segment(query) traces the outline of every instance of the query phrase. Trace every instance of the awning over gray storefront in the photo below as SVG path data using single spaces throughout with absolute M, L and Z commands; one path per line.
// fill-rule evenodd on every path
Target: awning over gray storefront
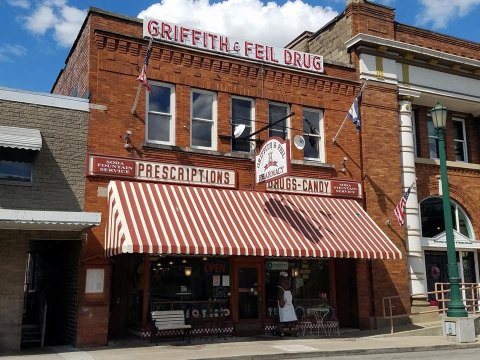
M 24 149 L 29 150 L 40 151 L 42 147 L 42 140 L 40 132 L 38 129 L 21 128 L 15 127 L 0 126 L 0 147 L 4 147 Z
M 0 229 L 42 230 L 61 231 L 80 231 L 93 226 L 98 226 L 101 221 L 101 214 L 90 212 L 74 212 L 52 211 L 19 210 L 9 209 L 0 209 Z

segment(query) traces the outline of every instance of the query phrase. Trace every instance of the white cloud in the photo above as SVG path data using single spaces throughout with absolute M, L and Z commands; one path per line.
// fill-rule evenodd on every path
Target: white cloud
M 377 1 L 373 1 L 373 2 L 381 4 L 388 6 L 390 6 L 391 7 L 395 1 L 396 0 L 375 0 Z
M 74 41 L 88 11 L 78 9 L 74 7 L 68 6 L 66 0 L 45 0 L 33 12 L 31 15 L 27 16 L 22 19 L 25 27 L 34 34 L 40 35 L 44 35 L 49 31 L 53 31 L 54 38 L 61 47 L 70 47 Z
M 55 25 L 55 37 L 61 45 L 70 46 L 76 38 L 76 37 L 85 18 L 86 12 L 73 7 L 67 6 L 63 6 L 61 10 L 62 20 Z
M 30 4 L 31 5 L 29 0 L 7 0 L 7 1 L 10 6 L 17 7 L 24 9 L 26 9 L 30 8 Z
M 431 23 L 434 29 L 438 29 L 447 28 L 448 22 L 454 19 L 463 17 L 469 14 L 476 6 L 480 5 L 480 0 L 438 0 L 434 1 L 428 0 L 418 0 L 423 7 L 421 12 L 416 17 L 417 25 L 425 25 Z
M 10 62 L 14 60 L 11 58 L 15 58 L 23 56 L 27 54 L 27 50 L 25 47 L 18 45 L 7 44 L 3 45 L 0 45 L 0 62 Z
M 44 5 L 36 9 L 33 14 L 27 17 L 25 25 L 27 29 L 36 34 L 43 35 L 45 34 L 47 30 L 53 27 L 57 21 L 57 18 L 52 8 L 48 6 Z
M 245 40 L 250 40 L 269 45 L 273 45 L 282 47 L 305 30 L 316 31 L 338 14 L 330 7 L 312 6 L 301 0 L 288 1 L 281 6 L 272 1 L 265 3 L 259 0 L 225 0 L 221 2 L 214 3 L 209 0 L 163 0 L 139 13 L 138 18 L 151 17 L 218 33 Z

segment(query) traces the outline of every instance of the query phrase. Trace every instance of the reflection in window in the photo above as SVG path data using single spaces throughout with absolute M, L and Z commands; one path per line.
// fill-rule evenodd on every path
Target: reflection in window
M 191 123 L 191 143 L 192 147 L 211 149 L 215 148 L 215 136 L 214 138 L 216 115 L 216 94 L 198 90 L 193 90 L 191 97 L 191 112 L 192 116 Z
M 437 133 L 430 115 L 428 115 L 427 120 L 428 129 L 429 151 L 429 157 L 433 159 L 435 158 L 439 158 L 438 138 Z
M 184 256 L 151 256 L 150 267 L 150 305 L 153 310 L 171 310 L 172 306 L 176 309 L 183 309 L 188 317 L 213 317 L 215 313 L 219 313 L 220 309 L 225 310 L 229 308 L 230 286 L 230 273 L 228 259 L 216 257 L 203 258 Z
M 303 131 L 305 140 L 304 155 L 304 159 L 322 160 L 323 152 L 323 141 L 321 136 L 322 120 L 322 112 L 318 110 L 312 109 L 303 109 Z
M 288 124 L 288 119 L 285 117 L 289 114 L 289 109 L 288 105 L 284 104 L 274 103 L 269 103 L 269 124 L 273 124 L 277 122 L 284 117 L 284 120 L 273 126 L 269 127 L 269 138 L 274 136 L 278 137 L 282 139 L 286 139 L 288 134 L 287 130 Z
M 232 123 L 232 135 L 236 125 L 245 124 L 245 129 L 241 135 L 241 137 L 248 137 L 252 132 L 252 126 L 254 119 L 254 109 L 253 100 L 244 98 L 239 98 L 233 97 L 231 101 Z M 251 141 L 241 140 L 233 138 L 232 141 L 232 151 L 250 152 L 251 148 Z
M 441 197 L 432 197 L 434 198 L 429 198 L 423 201 L 420 206 L 421 213 L 422 233 L 422 237 L 432 238 L 445 231 L 445 228 L 443 212 L 443 203 Z M 451 209 L 452 222 L 454 229 L 463 235 L 473 240 L 473 231 L 469 220 L 463 209 L 457 204 L 452 202 Z
M 455 160 L 458 161 L 468 162 L 467 151 L 467 147 L 465 133 L 465 124 L 464 119 L 454 118 L 452 122 L 454 130 L 453 132 L 454 138 L 454 144 Z
M 175 86 L 163 84 L 161 85 L 151 85 L 152 92 L 149 96 L 148 101 L 147 135 L 147 141 L 157 143 L 174 144 L 174 135 L 173 137 L 174 127 L 173 123 L 174 115 L 175 94 L 174 87 Z
M 33 163 L 34 157 L 36 153 L 35 151 L 15 148 L 0 147 L 0 181 L 6 181 L 28 183 L 32 181 Z

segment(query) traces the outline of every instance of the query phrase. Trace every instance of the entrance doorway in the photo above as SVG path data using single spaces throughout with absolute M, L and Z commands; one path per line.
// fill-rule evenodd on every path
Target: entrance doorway
M 233 259 L 232 278 L 233 287 L 232 288 L 232 301 L 234 328 L 235 335 L 252 335 L 259 334 L 263 332 L 264 315 L 265 311 L 264 298 L 264 278 L 263 259 L 244 259 L 239 258 Z
M 426 268 L 427 276 L 427 291 L 430 292 L 435 291 L 435 283 L 446 283 L 449 281 L 448 272 L 448 261 L 446 252 L 432 251 L 425 251 Z M 435 295 L 430 293 L 427 300 L 435 300 Z

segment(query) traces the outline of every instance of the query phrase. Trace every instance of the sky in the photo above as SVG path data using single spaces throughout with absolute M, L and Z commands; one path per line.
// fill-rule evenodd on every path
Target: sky
M 146 16 L 230 36 L 238 39 L 282 47 L 305 30 L 316 31 L 345 9 L 346 0 L 175 0 L 148 1 L 144 0 L 92 0 L 88 1 L 72 0 L 0 0 L 0 87 L 4 87 L 39 92 L 50 92 L 59 72 L 63 68 L 70 49 L 86 16 L 88 8 L 92 6 L 119 14 L 142 18 Z M 376 0 L 376 2 L 395 8 L 397 22 L 420 27 L 480 43 L 480 28 L 477 23 L 480 13 L 480 0 Z

